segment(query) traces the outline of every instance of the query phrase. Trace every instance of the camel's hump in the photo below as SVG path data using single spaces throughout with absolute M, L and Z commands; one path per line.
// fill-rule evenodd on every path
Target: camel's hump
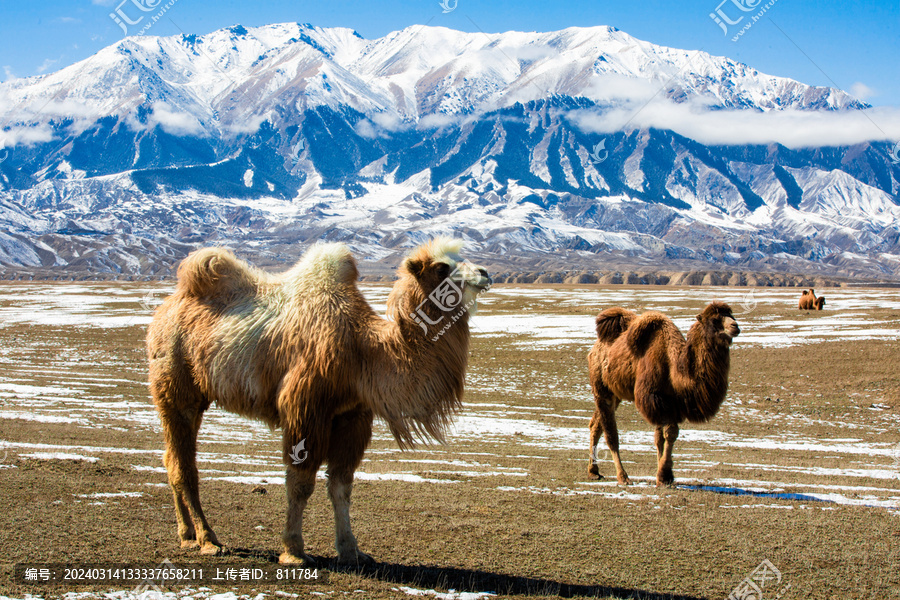
M 314 283 L 320 286 L 332 284 L 337 284 L 341 285 L 355 282 L 358 277 L 357 266 L 349 248 L 344 243 L 317 243 L 309 248 L 298 263 L 281 278 L 285 284 L 295 280 L 301 286 L 305 283 Z
M 629 325 L 637 316 L 634 312 L 620 307 L 612 307 L 605 310 L 598 314 L 595 321 L 597 337 L 602 343 L 612 343 L 623 333 L 627 330 Z
M 198 297 L 209 296 L 227 289 L 234 291 L 240 288 L 250 290 L 265 282 L 304 287 L 324 288 L 355 282 L 358 276 L 356 264 L 348 247 L 340 243 L 318 243 L 309 248 L 293 268 L 279 276 L 269 274 L 254 268 L 238 258 L 228 249 L 216 247 L 197 250 L 184 259 L 178 269 L 178 285 L 186 294 Z
M 211 247 L 194 251 L 185 258 L 180 265 L 177 273 L 178 287 L 188 294 L 199 297 L 207 295 L 224 284 L 240 286 L 251 282 L 253 278 L 252 268 L 244 262 L 236 258 L 230 250 L 218 247 Z
M 627 343 L 635 354 L 640 355 L 644 353 L 657 332 L 665 329 L 671 325 L 671 319 L 661 312 L 653 311 L 648 311 L 643 313 L 632 322 L 627 333 Z

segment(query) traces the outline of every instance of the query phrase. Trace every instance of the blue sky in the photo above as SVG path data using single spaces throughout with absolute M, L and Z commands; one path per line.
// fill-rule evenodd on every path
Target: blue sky
M 865 1 L 829 0 L 802 3 L 797 0 L 703 0 L 615 2 L 600 0 L 551 1 L 543 0 L 443 0 L 454 10 L 445 13 L 437 0 L 254 0 L 175 0 L 164 17 L 149 30 L 147 35 L 202 34 L 235 24 L 251 26 L 294 21 L 351 28 L 370 39 L 411 25 L 426 24 L 468 31 L 549 31 L 574 26 L 612 25 L 640 39 L 672 47 L 701 50 L 744 62 L 765 73 L 789 77 L 811 85 L 837 86 L 874 105 L 900 107 L 900 1 Z M 32 76 L 60 69 L 122 39 L 123 32 L 109 15 L 117 8 L 134 21 L 142 14 L 154 14 L 170 0 L 111 0 L 44 0 L 37 2 L 0 0 L 0 80 Z M 734 42 L 733 38 L 753 15 L 771 3 L 765 15 Z M 718 11 L 719 22 L 743 20 L 724 31 L 709 15 Z M 158 7 L 151 13 L 142 13 L 133 2 Z M 753 11 L 741 11 L 739 3 Z

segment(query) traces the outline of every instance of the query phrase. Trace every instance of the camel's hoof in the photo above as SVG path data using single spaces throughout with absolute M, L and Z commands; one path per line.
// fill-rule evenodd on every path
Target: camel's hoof
M 358 550 L 352 552 L 348 552 L 338 557 L 338 563 L 342 565 L 357 566 L 374 564 L 375 560 L 369 555 Z
M 592 464 L 589 469 L 589 475 L 597 476 L 597 477 L 602 479 L 602 477 L 599 473 L 598 465 Z
M 200 548 L 200 554 L 205 555 L 220 555 L 224 553 L 222 546 L 211 542 L 207 542 L 202 544 Z
M 314 567 L 316 563 L 311 557 L 304 553 L 297 554 L 286 551 L 279 556 L 279 563 L 287 565 L 302 565 L 308 567 Z
M 195 540 L 182 540 L 180 546 L 184 549 L 195 548 L 199 546 L 199 543 Z
M 626 476 L 618 476 L 617 479 L 618 484 L 621 485 L 626 486 L 631 484 L 631 483 L 630 479 Z
M 674 478 L 668 478 L 660 479 L 662 478 L 657 478 L 656 486 L 660 488 L 665 487 L 674 487 Z

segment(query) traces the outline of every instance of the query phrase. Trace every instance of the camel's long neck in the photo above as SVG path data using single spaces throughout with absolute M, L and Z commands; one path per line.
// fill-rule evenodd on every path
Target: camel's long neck
M 724 399 L 727 391 L 730 362 L 729 346 L 724 337 L 717 335 L 710 336 L 705 333 L 702 323 L 695 323 L 690 330 L 678 364 L 679 376 L 676 389 L 682 401 L 682 417 L 691 422 L 707 422 L 716 414 Z
M 415 313 L 406 302 L 394 307 L 393 321 L 386 321 L 377 317 L 368 330 L 366 354 L 369 358 L 364 379 L 360 387 L 361 393 L 374 413 L 386 420 L 394 436 L 402 447 L 409 447 L 416 439 L 431 438 L 442 442 L 444 430 L 461 406 L 469 340 L 468 313 L 457 315 L 431 314 L 429 320 L 434 321 L 443 318 L 438 324 L 428 326 L 426 331 L 409 316 Z

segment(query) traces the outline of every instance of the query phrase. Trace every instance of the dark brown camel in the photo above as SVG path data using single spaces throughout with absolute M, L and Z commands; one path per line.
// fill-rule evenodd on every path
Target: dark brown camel
M 615 411 L 622 400 L 633 401 L 640 414 L 651 424 L 656 426 L 655 439 L 658 457 L 657 486 L 673 484 L 672 450 L 679 431 L 679 424 L 686 420 L 693 423 L 707 422 L 716 414 L 725 397 L 730 362 L 729 351 L 732 338 L 741 333 L 729 306 L 721 302 L 712 302 L 698 315 L 685 338 L 668 316 L 658 312 L 647 312 L 640 315 L 619 307 L 604 310 L 596 318 L 597 340 L 588 356 L 590 381 L 596 406 L 590 425 L 591 445 L 590 474 L 600 477 L 595 452 L 602 431 L 616 467 L 618 483 L 629 484 L 628 476 L 621 463 Z

